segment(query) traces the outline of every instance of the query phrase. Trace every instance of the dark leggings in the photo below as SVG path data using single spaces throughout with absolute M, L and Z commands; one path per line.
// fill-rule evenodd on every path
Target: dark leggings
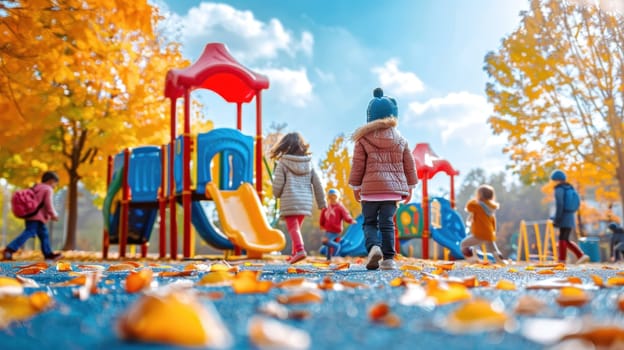
M 563 228 L 559 228 L 559 238 L 560 242 L 561 240 L 569 242 L 571 240 L 569 240 L 572 229 L 573 228 L 567 227 Z

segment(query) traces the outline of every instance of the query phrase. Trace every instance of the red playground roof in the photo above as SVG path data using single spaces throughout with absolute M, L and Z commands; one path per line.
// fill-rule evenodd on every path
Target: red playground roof
M 423 179 L 426 175 L 428 180 L 432 178 L 439 172 L 442 171 L 451 176 L 459 175 L 459 171 L 455 170 L 448 161 L 439 157 L 430 147 L 429 143 L 418 143 L 412 152 L 415 162 L 418 178 Z
M 187 68 L 169 70 L 166 76 L 165 91 L 165 97 L 172 99 L 183 97 L 185 91 L 200 88 L 212 90 L 231 103 L 246 103 L 251 101 L 258 91 L 269 87 L 268 78 L 243 66 L 232 57 L 223 43 L 208 43 L 199 59 Z

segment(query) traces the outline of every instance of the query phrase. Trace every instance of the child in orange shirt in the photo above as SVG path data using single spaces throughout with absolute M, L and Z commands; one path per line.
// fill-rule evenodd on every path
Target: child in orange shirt
M 327 248 L 327 260 L 331 260 L 331 256 L 338 256 L 341 248 L 338 240 L 343 230 L 343 221 L 351 224 L 355 222 L 347 210 L 340 201 L 340 192 L 336 189 L 333 188 L 328 191 L 327 195 L 328 203 L 327 207 L 322 209 L 320 216 L 320 226 L 322 230 L 326 232 L 322 242 Z
M 496 222 L 495 211 L 499 208 L 499 204 L 495 200 L 495 196 L 494 189 L 488 185 L 480 185 L 476 192 L 476 197 L 470 200 L 466 206 L 466 210 L 471 214 L 472 222 L 470 226 L 471 234 L 462 240 L 460 247 L 464 256 L 468 260 L 474 261 L 477 259 L 472 247 L 477 246 L 486 245 L 488 251 L 493 251 L 495 260 L 499 263 L 506 263 L 504 257 L 496 245 Z

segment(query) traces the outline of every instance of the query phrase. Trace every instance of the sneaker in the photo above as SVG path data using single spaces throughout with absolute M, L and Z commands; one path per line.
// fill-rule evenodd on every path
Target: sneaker
M 52 253 L 50 254 L 45 256 L 45 260 L 57 260 L 63 257 L 61 253 Z
M 297 252 L 289 258 L 291 259 L 289 260 L 288 260 L 290 264 L 294 264 L 305 259 L 307 256 L 305 252 L 306 251 L 301 251 Z
M 581 264 L 586 263 L 590 261 L 590 257 L 588 255 L 584 254 L 576 261 L 576 264 Z
M 395 260 L 391 259 L 385 259 L 381 262 L 380 267 L 380 269 L 383 270 L 397 270 L 398 268 L 397 264 L 396 264 Z
M 382 258 L 382 254 L 381 250 L 379 246 L 373 246 L 370 251 L 368 255 L 367 263 L 366 264 L 366 268 L 369 270 L 375 270 L 379 268 L 379 262 Z
M 7 248 L 6 247 L 3 251 L 2 256 L 2 260 L 13 260 L 12 256 L 13 252 L 11 249 Z

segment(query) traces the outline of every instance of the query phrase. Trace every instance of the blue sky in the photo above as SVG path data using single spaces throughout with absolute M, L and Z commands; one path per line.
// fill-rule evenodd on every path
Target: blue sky
M 365 122 L 366 107 L 375 87 L 381 86 L 386 94 L 397 99 L 399 106 L 399 129 L 413 148 L 416 143 L 428 142 L 440 157 L 447 158 L 464 176 L 471 169 L 480 167 L 490 171 L 504 170 L 508 158 L 501 153 L 505 139 L 493 136 L 486 121 L 492 111 L 484 92 L 487 76 L 482 69 L 485 53 L 498 48 L 503 37 L 519 25 L 519 11 L 528 9 L 528 0 L 394 0 L 390 1 L 304 0 L 236 0 L 221 2 L 178 0 L 155 0 L 166 18 L 165 29 L 183 44 L 183 54 L 194 62 L 207 42 L 224 42 L 239 62 L 268 76 L 271 86 L 263 95 L 264 127 L 274 122 L 288 124 L 287 131 L 300 131 L 308 141 L 317 160 L 324 154 L 335 136 L 342 133 L 348 135 Z M 199 91 L 192 93 L 206 105 L 205 114 L 219 127 L 235 127 L 235 109 L 210 92 Z M 254 104 L 245 107 L 243 132 L 254 133 Z

